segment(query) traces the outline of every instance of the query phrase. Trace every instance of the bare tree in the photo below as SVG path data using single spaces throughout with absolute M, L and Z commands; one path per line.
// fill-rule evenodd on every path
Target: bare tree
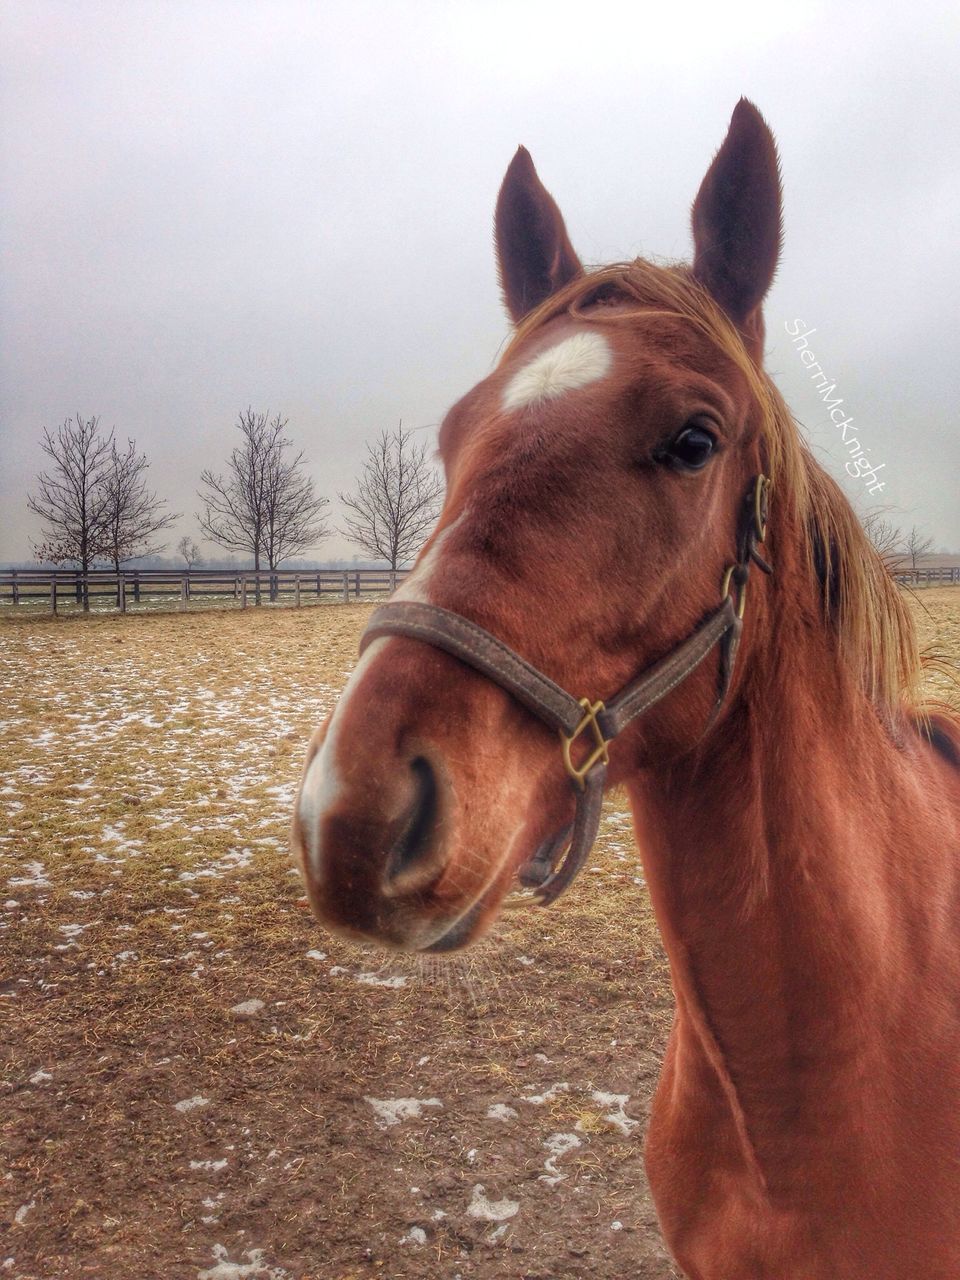
M 196 564 L 200 564 L 202 560 L 199 545 L 188 535 L 184 535 L 179 541 L 177 545 L 177 553 L 184 558 L 186 566 L 187 572 Z
M 329 504 L 328 498 L 315 496 L 313 479 L 303 470 L 304 457 L 302 452 L 290 456 L 291 441 L 277 434 L 265 461 L 265 483 L 263 489 L 262 549 L 270 570 L 276 569 L 284 560 L 316 546 L 329 534 L 329 528 L 322 513 Z M 275 579 L 271 578 L 271 599 L 276 599 L 277 587 Z M 280 421 L 279 414 L 274 424 L 282 430 L 287 424 L 287 420 Z
M 895 567 L 900 555 L 900 550 L 903 545 L 903 535 L 900 529 L 885 518 L 882 511 L 876 509 L 867 513 L 862 523 L 868 538 L 888 569 L 892 571 Z
M 52 463 L 51 470 L 38 475 L 36 492 L 28 497 L 27 507 L 44 521 L 44 542 L 34 545 L 36 558 L 57 564 L 75 563 L 82 572 L 82 605 L 85 612 L 90 609 L 86 575 L 97 557 L 106 551 L 109 496 L 106 482 L 110 472 L 113 432 L 102 436 L 97 416 L 84 421 L 78 412 L 75 419 L 69 417 L 54 435 L 45 427 L 41 447 Z
M 376 442 L 367 444 L 367 456 L 354 493 L 338 495 L 348 512 L 343 535 L 374 556 L 386 560 L 393 572 L 418 551 L 439 514 L 443 495 L 443 479 L 428 465 L 426 444 L 414 445 L 409 432 L 405 432 L 401 422 L 395 432 L 382 431 Z
M 179 515 L 161 511 L 167 503 L 148 490 L 145 473 L 149 466 L 146 456 L 137 452 L 135 441 L 129 440 L 125 452 L 118 450 L 115 441 L 111 440 L 109 465 L 105 473 L 103 485 L 107 501 L 105 517 L 105 549 L 118 575 L 123 562 L 162 551 L 166 543 L 156 541 L 158 535 L 175 523 Z M 118 604 L 120 590 L 118 582 Z
M 915 526 L 912 526 L 904 541 L 905 549 L 910 558 L 912 570 L 916 573 L 919 559 L 931 550 L 933 543 L 933 537 L 923 537 L 922 531 Z
M 263 557 L 272 570 L 288 557 L 318 544 L 328 531 L 320 515 L 328 500 L 314 495 L 313 480 L 302 472 L 303 454 L 287 457 L 291 442 L 282 434 L 288 422 L 279 415 L 273 419 L 250 408 L 237 419 L 242 441 L 231 453 L 226 477 L 206 469 L 202 474 L 204 513 L 198 517 L 205 536 L 229 550 L 251 554 L 258 575 Z M 258 576 L 256 598 L 259 604 L 260 594 Z

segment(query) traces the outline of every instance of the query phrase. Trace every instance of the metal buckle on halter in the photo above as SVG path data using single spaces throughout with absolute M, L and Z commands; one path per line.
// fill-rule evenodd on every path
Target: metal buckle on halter
M 771 567 L 756 550 L 757 546 L 763 544 L 766 537 L 771 480 L 761 473 L 756 476 L 752 491 L 748 495 L 751 525 L 747 535 L 746 549 L 743 562 L 729 565 L 725 570 L 721 588 L 721 599 L 725 600 L 730 594 L 731 583 L 736 583 L 735 608 L 737 618 L 742 620 L 745 612 L 746 594 L 750 562 L 754 563 L 766 573 L 771 573 Z
M 735 599 L 735 609 L 737 618 L 742 620 L 745 612 L 746 592 L 747 583 L 745 575 L 737 580 L 736 585 L 737 591 Z M 725 569 L 721 590 L 721 600 L 726 600 L 730 592 L 730 586 L 735 574 L 742 566 L 733 563 Z
M 604 765 L 609 764 L 608 749 L 608 740 L 604 737 L 596 716 L 605 709 L 602 700 L 592 703 L 586 697 L 579 699 L 579 704 L 584 710 L 584 715 L 570 737 L 560 732 L 564 765 L 568 773 L 580 788 L 584 789 L 586 776 L 596 763 L 601 760 Z M 589 727 L 592 733 L 594 742 L 593 748 L 579 767 L 572 761 L 571 750 L 573 742 Z

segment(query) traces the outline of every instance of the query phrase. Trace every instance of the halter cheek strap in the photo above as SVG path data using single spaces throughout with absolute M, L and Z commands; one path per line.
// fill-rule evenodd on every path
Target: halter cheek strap
M 719 646 L 718 692 L 710 722 L 720 711 L 729 688 L 742 629 L 746 589 L 751 562 L 770 572 L 756 548 L 765 538 L 769 481 L 763 476 L 757 476 L 746 499 L 747 519 L 738 532 L 738 560 L 724 573 L 722 604 L 670 653 L 642 673 L 606 702 L 574 697 L 488 631 L 459 614 L 431 604 L 396 601 L 375 609 L 359 642 L 361 652 L 375 639 L 394 634 L 416 639 L 447 652 L 493 681 L 561 736 L 563 762 L 577 796 L 573 826 L 545 844 L 519 872 L 521 883 L 532 889 L 540 905 L 549 905 L 568 887 L 590 853 L 599 825 L 610 742 L 645 711 L 659 702 L 697 668 L 715 647 Z M 574 744 L 581 739 L 579 764 L 573 758 Z

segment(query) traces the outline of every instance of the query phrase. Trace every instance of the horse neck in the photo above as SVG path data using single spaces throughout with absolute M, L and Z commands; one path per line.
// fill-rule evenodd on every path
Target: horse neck
M 782 1149 L 784 1119 L 813 1111 L 830 1124 L 829 1077 L 849 1071 L 855 1079 L 873 1048 L 863 1026 L 889 972 L 886 951 L 903 899 L 890 814 L 910 823 L 917 800 L 905 793 L 903 752 L 837 655 L 835 640 L 824 627 L 809 627 L 812 590 L 782 574 L 773 598 L 758 613 L 740 654 L 740 680 L 728 713 L 694 757 L 660 768 L 644 768 L 628 785 L 651 894 L 671 966 L 678 1007 L 678 1026 L 713 1065 L 749 1147 L 765 1116 Z

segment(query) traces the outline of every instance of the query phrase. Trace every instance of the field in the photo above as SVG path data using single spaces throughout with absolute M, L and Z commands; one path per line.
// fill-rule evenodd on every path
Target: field
M 642 1171 L 641 1135 L 671 1013 L 669 983 L 624 805 L 610 800 L 593 863 L 568 898 L 549 912 L 510 913 L 479 949 L 451 962 L 390 961 L 322 935 L 309 914 L 287 854 L 286 827 L 306 739 L 337 699 L 370 605 L 333 605 L 301 610 L 0 621 L 0 669 L 4 702 L 0 732 L 0 1055 L 0 1277 L 25 1280 L 258 1280 L 413 1280 L 666 1280 L 674 1275 L 660 1242 Z M 915 597 L 925 647 L 960 658 L 960 589 L 936 587 Z

